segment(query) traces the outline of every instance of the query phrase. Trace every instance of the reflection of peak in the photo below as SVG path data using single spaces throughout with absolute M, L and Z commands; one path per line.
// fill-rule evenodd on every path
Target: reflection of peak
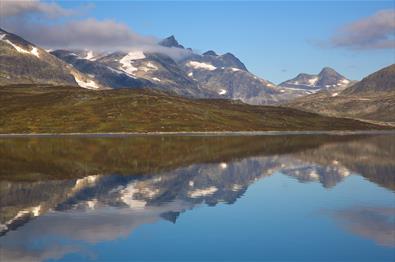
M 173 223 L 174 224 L 175 224 L 177 219 L 180 214 L 180 212 L 176 212 L 170 211 L 168 212 L 162 213 L 160 216 L 164 219 Z
M 21 210 L 17 213 L 15 217 L 11 219 L 4 224 L 0 224 L 0 236 L 4 235 L 9 231 L 15 230 L 19 227 L 30 221 L 31 219 L 40 215 L 43 211 L 41 205 L 38 206 L 29 208 Z

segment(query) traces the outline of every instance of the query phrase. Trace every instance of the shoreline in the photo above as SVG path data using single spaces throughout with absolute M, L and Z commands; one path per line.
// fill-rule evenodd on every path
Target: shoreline
M 84 133 L 80 132 L 64 133 L 16 133 L 0 134 L 0 138 L 15 137 L 111 137 L 134 136 L 264 136 L 287 135 L 382 135 L 395 134 L 395 130 L 367 130 L 345 131 L 333 131 L 327 130 L 329 131 L 211 131 L 177 132 L 104 132 Z

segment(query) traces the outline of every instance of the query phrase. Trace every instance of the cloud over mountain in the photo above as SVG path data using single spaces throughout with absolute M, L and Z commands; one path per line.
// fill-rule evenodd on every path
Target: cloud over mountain
M 143 50 L 147 52 L 158 52 L 166 54 L 176 59 L 190 54 L 190 51 L 177 48 L 169 48 L 161 46 L 157 44 L 159 40 L 155 37 L 142 35 L 135 32 L 127 25 L 116 21 L 112 19 L 100 20 L 88 17 L 80 17 L 81 13 L 79 9 L 66 9 L 55 3 L 48 3 L 36 0 L 29 1 L 8 1 L 2 2 L 2 8 L 1 13 L 3 17 L 0 21 L 0 27 L 6 30 L 19 35 L 28 40 L 43 47 L 55 49 L 59 48 L 78 49 L 88 49 L 106 51 L 111 51 L 118 50 L 127 51 L 135 49 Z M 64 19 L 57 19 L 60 17 Z

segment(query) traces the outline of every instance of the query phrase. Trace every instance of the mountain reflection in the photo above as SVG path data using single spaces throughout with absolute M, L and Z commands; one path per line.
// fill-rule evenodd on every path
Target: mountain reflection
M 94 138 L 36 138 L 0 139 L 0 242 L 0 254 L 5 261 L 56 258 L 68 253 L 85 252 L 84 245 L 61 241 L 65 239 L 94 243 L 113 240 L 127 236 L 140 226 L 165 220 L 175 223 L 181 214 L 200 205 L 214 206 L 220 203 L 232 204 L 245 193 L 248 187 L 256 181 L 280 173 L 296 179 L 300 182 L 320 182 L 325 189 L 333 187 L 350 175 L 358 175 L 390 191 L 395 190 L 395 136 L 322 136 L 199 137 L 128 137 Z M 333 217 L 348 224 L 351 232 L 371 239 L 382 245 L 394 246 L 394 208 L 377 209 L 340 210 Z M 40 247 L 32 250 L 30 244 L 42 237 Z

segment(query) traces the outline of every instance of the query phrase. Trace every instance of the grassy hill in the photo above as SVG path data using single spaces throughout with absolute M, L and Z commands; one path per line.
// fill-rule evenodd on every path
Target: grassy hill
M 128 89 L 93 91 L 70 87 L 20 86 L 0 87 L 0 133 L 56 133 L 79 132 L 129 132 L 182 131 L 224 131 L 289 130 L 354 130 L 379 129 L 383 127 L 354 120 L 347 119 L 326 117 L 290 108 L 267 106 L 254 106 L 226 100 L 193 100 L 170 95 L 156 91 L 140 89 Z

